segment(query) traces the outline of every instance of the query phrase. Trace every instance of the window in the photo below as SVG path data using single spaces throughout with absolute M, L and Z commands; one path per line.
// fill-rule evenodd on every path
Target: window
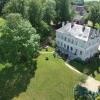
M 58 38 L 60 38 L 60 35 L 58 35 Z
M 76 42 L 76 46 L 78 44 L 77 40 Z
M 64 44 L 64 48 L 66 48 L 66 44 Z
M 67 46 L 67 50 L 69 50 L 69 46 Z
M 74 42 L 74 40 L 72 40 L 72 45 Z
M 70 42 L 70 39 L 68 37 L 68 42 Z
M 66 42 L 66 38 L 65 36 L 65 40 Z
M 71 48 L 70 48 L 72 52 L 73 50 L 72 46 Z
M 61 39 L 63 39 L 63 35 L 62 34 Z
M 58 46 L 59 45 L 59 41 L 57 41 Z
M 82 51 L 80 51 L 80 55 L 82 55 Z
M 89 43 L 89 46 L 91 46 L 91 43 Z
M 61 45 L 62 47 L 62 43 L 61 41 Z
M 77 55 L 77 50 L 78 52 L 77 48 L 75 51 L 75 55 Z

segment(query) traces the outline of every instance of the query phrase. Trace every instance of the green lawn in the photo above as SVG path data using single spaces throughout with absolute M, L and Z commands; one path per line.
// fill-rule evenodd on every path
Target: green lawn
M 52 47 L 48 47 L 48 52 L 52 52 L 54 49 Z M 47 50 L 44 48 L 40 51 L 45 52 Z
M 100 74 L 97 74 L 95 78 L 95 79 L 100 81 Z
M 2 18 L 0 18 L 0 26 L 3 26 L 4 25 L 6 21 Z
M 37 68 L 35 74 L 35 76 L 31 79 L 29 84 L 28 85 L 26 90 L 25 91 L 25 92 L 20 93 L 20 95 L 14 97 L 13 100 L 73 100 L 73 89 L 74 85 L 78 82 L 80 75 L 75 72 L 74 72 L 68 68 L 64 65 L 64 61 L 60 59 L 56 58 L 53 57 L 52 54 L 42 54 L 38 57 L 37 62 Z M 49 56 L 49 60 L 47 61 L 46 62 L 45 57 Z
M 6 22 L 7 21 L 2 18 L 0 18 L 0 27 L 4 25 Z M 0 31 L 0 38 L 2 34 Z

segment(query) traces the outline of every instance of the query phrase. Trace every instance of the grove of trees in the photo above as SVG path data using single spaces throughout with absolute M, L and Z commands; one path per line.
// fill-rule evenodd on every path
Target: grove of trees
M 100 24 L 100 2 L 94 2 L 96 1 L 92 2 L 89 2 L 85 4 L 85 8 L 88 13 L 87 21 L 88 20 L 89 20 L 93 22 L 93 27 L 96 28 L 100 28 L 99 26 Z
M 0 59 L 6 62 L 20 63 L 24 62 L 31 61 L 38 49 L 39 45 L 38 42 L 39 44 L 39 38 L 40 38 L 38 34 L 37 34 L 35 29 L 32 26 L 29 21 L 26 20 L 21 17 L 21 15 L 16 13 L 17 14 L 10 13 L 12 14 L 9 14 L 6 18 L 6 23 L 2 28 L 1 32 L 3 33 L 0 39 L 0 52 L 1 50 L 0 54 L 2 58 Z
M 1 17 L 2 17 L 6 20 L 5 25 L 2 26 L 0 31 L 2 34 L 0 38 L 0 54 L 3 60 L 6 61 L 16 63 L 16 62 L 18 63 L 30 61 L 36 54 L 37 53 L 39 48 L 39 44 L 44 43 L 46 42 L 44 41 L 48 41 L 48 37 L 50 37 L 54 36 L 54 31 L 53 33 L 54 27 L 59 25 L 59 22 L 61 26 L 61 23 L 71 19 L 71 17 L 69 7 L 69 0 L 0 0 L 0 11 Z M 55 25 L 53 26 L 51 25 Z

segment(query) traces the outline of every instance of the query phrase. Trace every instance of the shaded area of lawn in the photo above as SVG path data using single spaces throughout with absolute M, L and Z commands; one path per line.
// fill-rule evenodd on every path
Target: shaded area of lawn
M 83 62 L 79 60 L 74 60 L 70 61 L 70 64 L 81 72 L 86 74 L 91 75 L 94 77 L 97 77 L 95 76 L 100 75 L 100 59 L 98 57 L 94 57 L 90 59 L 91 60 L 87 62 Z
M 30 83 L 27 88 L 27 90 L 19 95 L 18 97 L 14 97 L 13 100 L 73 100 L 74 96 L 73 95 L 73 88 L 79 81 L 79 77 L 81 76 L 77 73 L 71 70 L 65 65 L 63 60 L 61 59 L 55 58 L 54 59 L 53 54 L 41 54 L 37 59 L 37 69 L 35 73 L 35 77 L 31 79 Z M 48 57 L 49 60 L 45 60 L 45 57 Z
M 19 65 L 14 65 L 8 64 L 4 65 L 0 64 L 0 68 L 2 68 L 0 71 L 0 100 L 10 100 L 15 96 L 17 96 L 22 92 L 26 91 L 27 87 L 27 86 L 30 82 L 30 80 L 33 76 L 34 78 L 34 75 L 36 67 L 36 63 L 34 60 L 34 64 L 33 62 L 30 66 L 30 64 L 26 64 L 22 65 L 23 64 Z
M 54 51 L 54 48 L 53 48 L 49 46 L 48 47 L 47 51 L 46 50 L 45 46 L 44 48 L 42 48 L 41 52 L 46 52 L 50 52 Z

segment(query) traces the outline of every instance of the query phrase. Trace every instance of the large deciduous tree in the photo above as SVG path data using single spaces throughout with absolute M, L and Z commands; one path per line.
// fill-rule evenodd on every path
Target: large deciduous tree
M 0 52 L 1 50 L 0 54 L 2 58 L 3 59 L 10 62 L 17 63 L 15 62 L 20 63 L 30 61 L 31 61 L 33 57 L 34 57 L 38 50 L 39 42 L 39 37 L 36 33 L 36 31 L 32 26 L 29 21 L 24 20 L 19 14 L 10 14 L 5 18 L 7 19 L 7 23 L 6 24 L 2 29 L 3 34 L 0 38 Z
M 98 2 L 94 3 L 91 7 L 89 17 L 89 21 L 90 19 L 93 23 L 93 25 L 94 27 L 96 23 L 100 23 L 100 2 Z
M 42 0 L 32 0 L 29 5 L 29 12 L 28 10 L 29 14 L 29 19 L 32 25 L 32 26 L 36 27 L 41 21 L 43 17 L 43 7 L 41 1 Z
M 56 6 L 57 18 L 56 19 L 57 23 L 60 22 L 66 22 L 66 21 L 70 20 L 70 16 L 69 5 L 69 0 L 56 0 Z
M 50 35 L 50 26 L 47 24 L 50 23 L 51 18 L 52 20 L 50 13 L 50 12 L 46 12 L 47 7 L 45 6 L 46 2 L 45 0 L 32 0 L 29 5 L 29 19 L 33 27 L 35 27 L 41 38 L 41 42 L 42 41 Z M 46 14 L 48 13 L 49 15 Z M 45 17 L 45 21 L 44 19 Z
M 56 8 L 56 4 L 55 0 L 46 0 L 45 4 L 43 5 L 45 6 L 44 11 L 44 16 L 43 20 L 49 24 L 50 24 L 51 20 L 53 22 L 55 20 L 56 14 L 56 10 L 55 12 Z
M 0 0 L 0 13 L 1 13 L 4 6 L 9 0 Z
M 12 13 L 20 13 L 23 17 L 27 17 L 26 16 L 27 11 L 26 13 L 27 8 L 26 4 L 26 0 L 11 0 L 4 6 L 3 13 L 7 15 L 7 14 Z

